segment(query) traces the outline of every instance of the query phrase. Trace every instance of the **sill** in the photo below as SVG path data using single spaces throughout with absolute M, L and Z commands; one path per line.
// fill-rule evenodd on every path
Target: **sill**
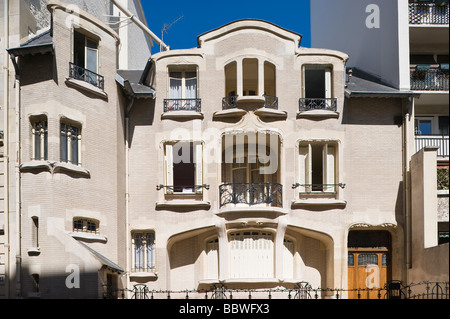
M 238 96 L 236 100 L 236 104 L 240 106 L 262 106 L 264 105 L 266 100 L 264 96 Z
M 301 111 L 297 112 L 297 118 L 311 118 L 315 119 L 320 118 L 339 118 L 339 112 L 326 110 L 313 110 L 309 111 Z
M 188 200 L 174 200 L 160 201 L 156 202 L 156 208 L 159 209 L 169 209 L 182 208 L 203 209 L 208 209 L 211 207 L 211 203 L 208 201 L 196 200 L 192 200 L 186 199 Z
M 49 171 L 52 175 L 55 173 L 59 173 L 60 170 L 64 170 L 81 175 L 89 177 L 90 173 L 88 170 L 76 165 L 70 163 L 58 162 L 52 162 L 45 160 L 34 160 L 22 163 L 20 166 L 20 172 L 31 171 L 31 172 L 40 170 L 45 171 Z
M 27 249 L 27 252 L 29 256 L 36 256 L 40 255 L 41 252 L 39 247 L 31 247 Z
M 66 77 L 66 84 L 70 86 L 73 86 L 77 88 L 85 90 L 98 96 L 102 98 L 107 99 L 108 97 L 107 93 L 101 89 L 87 82 L 68 77 L 67 79 Z
M 130 278 L 147 278 L 156 279 L 158 278 L 158 274 L 155 272 L 130 272 Z
M 203 113 L 194 111 L 175 111 L 171 112 L 166 112 L 161 115 L 162 120 L 166 119 L 175 120 L 182 120 L 199 119 L 203 119 L 204 117 Z
M 73 238 L 78 239 L 90 241 L 95 242 L 106 243 L 107 241 L 107 237 L 103 235 L 89 233 L 79 232 L 71 232 L 70 234 Z
M 235 108 L 231 108 L 233 109 L 229 109 L 216 112 L 213 114 L 213 118 L 232 118 L 243 117 L 243 116 L 248 113 L 244 110 Z
M 268 108 L 262 108 L 254 111 L 255 115 L 256 115 L 262 118 L 277 118 L 286 119 L 287 117 L 287 112 Z
M 279 283 L 280 281 L 279 279 L 275 278 L 235 278 L 231 279 L 226 279 L 221 282 L 231 284 L 234 283 Z
M 309 207 L 332 206 L 341 207 L 345 207 L 347 203 L 348 202 L 344 200 L 330 199 L 322 198 L 318 198 L 316 199 L 309 199 L 297 200 L 293 200 L 291 204 L 291 208 L 296 209 L 294 208 Z

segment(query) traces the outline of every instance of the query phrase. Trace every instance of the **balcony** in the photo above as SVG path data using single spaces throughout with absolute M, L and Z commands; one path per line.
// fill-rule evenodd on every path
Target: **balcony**
M 410 68 L 411 90 L 436 91 L 449 91 L 449 64 L 441 64 L 439 67 L 427 65 L 418 65 Z
M 278 97 L 274 96 L 265 95 L 261 96 L 245 96 L 241 97 L 234 95 L 223 97 L 222 102 L 222 111 L 217 112 L 213 115 L 217 118 L 232 117 L 241 117 L 247 114 L 247 110 L 253 110 L 256 115 L 262 118 L 286 118 L 288 114 L 284 111 L 278 111 Z
M 100 75 L 82 67 L 78 66 L 73 63 L 69 62 L 69 78 L 74 78 L 72 79 L 78 80 L 89 83 L 98 88 L 102 90 L 104 90 L 104 77 Z
M 261 100 L 262 102 L 261 106 L 265 108 L 273 109 L 274 110 L 278 110 L 278 97 L 277 97 L 265 95 L 263 97 L 253 96 L 246 96 L 241 98 L 238 96 L 232 96 L 224 97 L 222 100 L 222 109 L 225 110 L 234 109 L 238 107 L 240 101 L 244 100 L 246 101 L 250 101 Z
M 164 113 L 162 114 L 162 118 L 169 119 L 188 119 L 203 118 L 201 111 L 201 99 L 197 98 L 193 99 L 164 99 Z
M 449 25 L 449 7 L 448 0 L 443 0 L 427 1 L 421 0 L 415 3 L 409 3 L 409 23 L 412 25 Z
M 416 152 L 420 151 L 423 147 L 429 146 L 438 147 L 437 156 L 442 158 L 443 157 L 449 157 L 449 136 L 447 135 L 417 135 L 415 138 L 415 148 Z
M 283 208 L 282 199 L 282 185 L 275 183 L 231 183 L 219 186 L 220 202 L 220 208 L 221 208 L 228 204 L 232 204 L 237 205 L 241 204 L 244 206 L 253 206 L 262 204 L 271 207 Z
M 337 111 L 337 98 L 299 98 L 299 112 L 297 113 L 297 117 L 311 117 L 315 118 L 316 117 L 335 118 L 339 117 L 339 113 Z

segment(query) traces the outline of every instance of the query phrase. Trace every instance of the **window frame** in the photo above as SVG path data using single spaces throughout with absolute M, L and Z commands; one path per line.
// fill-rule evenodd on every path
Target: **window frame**
M 156 272 L 156 233 L 152 230 L 134 230 L 131 234 L 131 243 L 132 247 L 131 252 L 132 256 L 131 261 L 131 271 L 135 273 L 138 272 Z M 141 235 L 141 242 L 139 246 L 142 248 L 142 252 L 137 252 L 137 235 Z M 137 254 L 142 254 L 142 261 L 137 261 L 136 258 Z M 150 241 L 151 245 L 149 248 L 148 241 Z M 138 263 L 143 265 L 138 267 Z M 149 251 L 150 253 L 150 260 L 149 257 Z
M 100 39 L 81 28 L 74 28 L 72 32 L 73 33 L 72 48 L 72 60 L 75 65 L 89 71 L 94 73 L 99 74 L 100 66 Z M 76 59 L 77 45 L 78 45 L 77 40 L 77 35 L 82 36 L 84 41 L 83 48 L 84 54 L 83 52 L 84 58 L 83 65 L 78 65 L 81 63 Z M 96 66 L 95 71 L 87 68 L 88 60 L 88 49 L 95 50 L 96 55 Z M 96 44 L 95 49 L 89 47 L 88 43 L 89 41 Z
M 48 144 L 48 132 L 49 134 L 48 125 L 48 120 L 47 116 L 39 116 L 30 118 L 32 129 L 31 127 L 32 141 L 32 159 L 35 160 L 40 160 L 40 161 L 49 159 Z M 37 129 L 38 124 L 40 126 L 38 134 Z
M 301 95 L 303 98 L 307 98 L 307 89 L 306 85 L 307 83 L 306 70 L 325 70 L 325 81 L 324 85 L 325 97 L 308 97 L 308 98 L 313 99 L 329 99 L 333 98 L 333 66 L 329 64 L 304 64 L 302 67 L 302 84 Z
M 96 234 L 100 234 L 100 224 L 99 220 L 94 219 L 90 218 L 80 217 L 74 217 L 72 221 L 72 226 L 73 232 L 82 233 Z M 91 230 L 89 226 L 92 226 L 92 224 L 95 225 L 95 230 Z M 76 224 L 78 224 L 77 228 Z
M 79 123 L 65 119 L 61 119 L 59 127 L 60 151 L 60 161 L 65 163 L 69 163 L 76 166 L 81 166 L 81 162 L 82 132 L 82 125 Z M 72 132 L 69 130 L 76 131 L 72 129 L 76 129 L 77 133 L 76 137 L 72 140 Z M 66 139 L 63 144 L 63 136 L 64 134 Z M 63 124 L 66 127 L 63 130 Z M 76 139 L 76 143 L 72 142 Z M 75 158 L 76 162 L 73 162 Z M 76 153 L 76 155 L 73 154 Z
M 199 95 L 199 78 L 198 65 L 187 66 L 168 66 L 167 74 L 168 76 L 168 91 L 167 93 L 168 99 L 179 100 L 198 99 Z M 195 86 L 195 97 L 187 97 L 187 88 L 186 81 L 195 78 L 193 77 L 187 78 L 187 73 L 195 73 L 195 77 L 196 81 Z M 173 97 L 171 93 L 171 80 L 174 79 L 181 80 L 181 86 L 180 84 L 181 93 L 181 97 Z M 181 78 L 176 78 L 171 76 L 172 73 L 181 73 Z

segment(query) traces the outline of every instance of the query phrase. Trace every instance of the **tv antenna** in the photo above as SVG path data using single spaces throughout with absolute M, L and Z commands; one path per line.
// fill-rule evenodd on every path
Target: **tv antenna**
M 169 24 L 164 24 L 164 25 L 161 31 L 161 40 L 164 41 L 164 33 L 168 33 L 167 31 L 175 24 L 179 21 L 185 16 L 183 15 L 182 15 L 175 20 Z M 160 48 L 161 50 L 162 52 L 162 48 Z

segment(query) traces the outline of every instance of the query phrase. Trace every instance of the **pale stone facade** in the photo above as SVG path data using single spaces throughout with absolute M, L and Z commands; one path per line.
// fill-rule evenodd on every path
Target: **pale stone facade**
M 301 35 L 264 21 L 240 20 L 200 35 L 197 48 L 162 52 L 151 56 L 144 70 L 120 70 L 117 63 L 122 36 L 84 10 L 75 20 L 63 2 L 51 1 L 48 7 L 53 19 L 51 32 L 9 51 L 15 62 L 20 90 L 20 102 L 11 117 L 20 123 L 14 143 L 20 146 L 20 156 L 9 171 L 20 189 L 11 188 L 9 193 L 19 195 L 20 203 L 8 224 L 16 228 L 8 231 L 10 241 L 15 243 L 9 257 L 9 290 L 24 298 L 71 298 L 132 297 L 133 286 L 145 285 L 146 291 L 191 292 L 190 297 L 205 298 L 199 291 L 224 286 L 230 289 L 292 289 L 300 282 L 306 282 L 313 288 L 342 289 L 344 298 L 352 297 L 345 291 L 354 287 L 350 260 L 364 253 L 371 258 L 375 255 L 386 277 L 367 282 L 367 288 L 382 288 L 386 281 L 406 279 L 405 250 L 406 206 L 410 204 L 406 165 L 410 161 L 413 129 L 411 124 L 412 92 L 393 89 L 363 73 L 346 69 L 347 54 L 339 51 L 301 47 Z M 319 298 L 333 298 L 333 292 L 323 290 Z M 0 229 L 0 245 L 5 241 L 4 230 Z M 76 64 L 78 54 L 84 54 L 85 60 Z M 380 270 L 369 270 L 367 279 Z M 97 72 L 90 71 L 94 62 Z

